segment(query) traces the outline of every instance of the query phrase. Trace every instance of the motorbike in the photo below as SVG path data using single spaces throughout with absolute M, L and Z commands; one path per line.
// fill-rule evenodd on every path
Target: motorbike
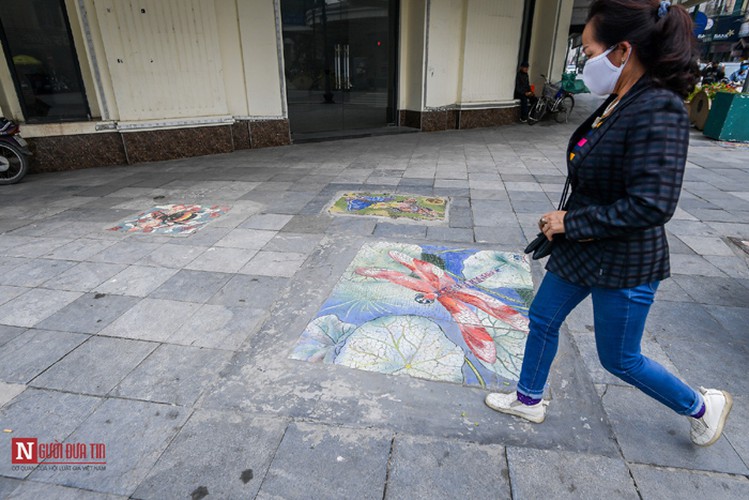
M 0 117 L 0 185 L 4 185 L 17 183 L 25 176 L 28 170 L 31 153 L 28 147 L 28 143 L 21 136 L 19 132 L 19 126 L 13 121 Z

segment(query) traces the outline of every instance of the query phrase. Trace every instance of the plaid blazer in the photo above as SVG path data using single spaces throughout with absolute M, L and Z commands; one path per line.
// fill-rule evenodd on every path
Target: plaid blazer
M 664 225 L 673 215 L 679 198 L 687 156 L 689 136 L 689 121 L 682 101 L 674 92 L 656 87 L 646 75 L 622 99 L 611 114 L 598 127 L 591 130 L 594 120 L 616 96 L 611 96 L 573 135 L 568 146 L 568 168 L 572 189 L 566 208 L 564 220 L 566 234 L 555 237 L 555 247 L 545 268 L 571 282 L 582 285 L 609 288 L 629 288 L 667 278 L 670 274 L 669 251 Z

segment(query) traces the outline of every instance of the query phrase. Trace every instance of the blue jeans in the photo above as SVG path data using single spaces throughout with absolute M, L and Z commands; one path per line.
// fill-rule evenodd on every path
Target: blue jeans
M 517 391 L 532 398 L 541 398 L 558 345 L 559 329 L 568 314 L 588 295 L 592 293 L 596 345 L 599 358 L 605 369 L 682 415 L 693 415 L 701 408 L 702 400 L 698 393 L 668 371 L 664 367 L 641 354 L 640 345 L 647 316 L 659 282 L 655 282 L 626 289 L 612 289 L 582 286 L 571 283 L 548 271 L 531 306 L 529 314 L 530 327 Z

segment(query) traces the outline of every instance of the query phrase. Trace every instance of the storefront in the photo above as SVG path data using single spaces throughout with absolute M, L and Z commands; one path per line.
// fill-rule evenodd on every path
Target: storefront
M 0 5 L 0 113 L 23 123 L 22 132 L 32 143 L 36 171 L 132 163 L 288 144 L 311 134 L 337 134 L 402 126 L 428 131 L 501 125 L 517 119 L 517 102 L 512 98 L 515 73 L 520 58 L 530 58 L 532 76 L 562 73 L 573 0 L 185 0 L 1 0 Z
M 724 16 L 709 19 L 704 32 L 697 37 L 702 44 L 702 59 L 706 61 L 728 61 L 733 60 L 736 56 L 733 52 L 737 43 L 741 42 L 742 30 L 742 26 L 745 22 L 745 16 L 743 14 Z

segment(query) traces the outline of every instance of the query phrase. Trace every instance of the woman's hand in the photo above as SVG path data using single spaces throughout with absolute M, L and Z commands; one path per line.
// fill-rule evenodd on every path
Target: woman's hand
M 544 234 L 548 240 L 552 240 L 553 234 L 558 234 L 565 233 L 564 218 L 566 211 L 553 211 L 545 214 L 539 219 L 539 228 Z

